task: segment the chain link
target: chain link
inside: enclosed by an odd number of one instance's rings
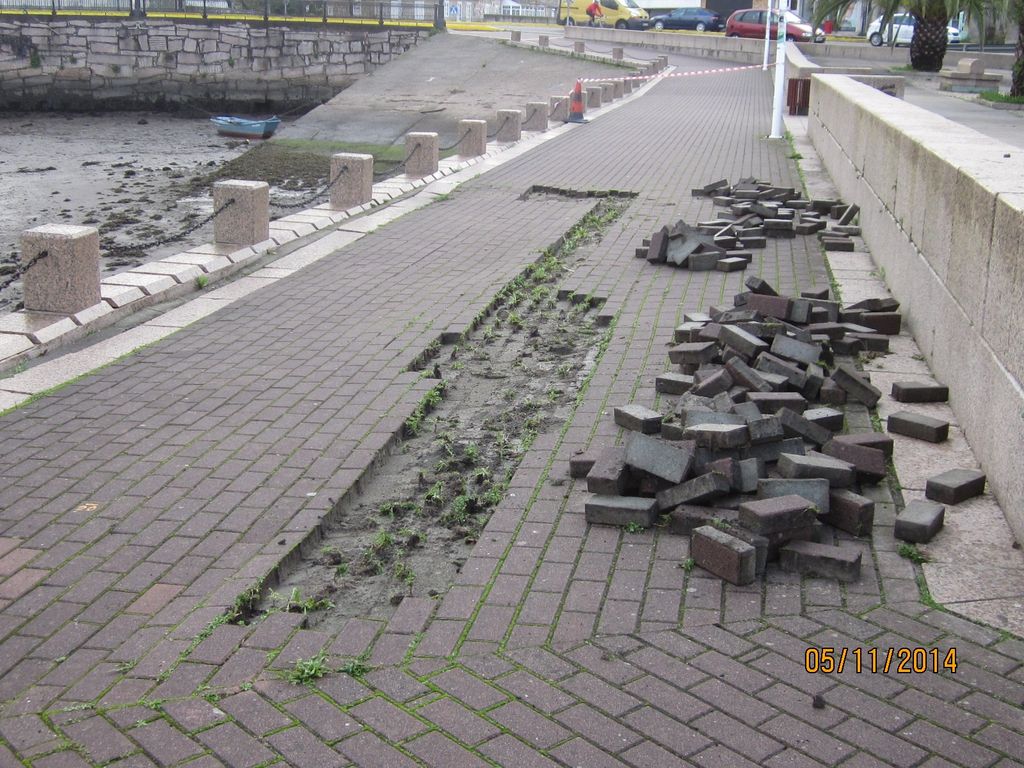
[[[176,234],[139,244],[117,245],[106,246],[101,249],[108,255],[118,254],[149,250],[181,240],[210,222],[225,210],[236,203],[235,198],[230,198],[223,205],[208,216],[198,220]]]
[[[23,277],[27,272],[37,264],[49,256],[49,252],[45,250],[35,256],[26,264],[12,274],[3,279],[0,283],[0,291],[6,290],[12,284]]]
[[[487,138],[490,139],[494,138],[498,135],[510,118],[507,114],[502,122],[498,127],[493,133],[487,134]]]
[[[454,143],[448,146],[440,147],[440,151],[444,152],[452,150],[459,146],[466,137],[470,135],[471,131],[468,128],[459,139]]]
[[[348,166],[342,166],[334,180],[333,180],[309,196],[301,199],[293,203],[283,203],[271,201],[270,205],[276,208],[285,210],[303,208],[307,206],[333,189],[341,180],[344,173],[348,170]]]
[[[395,164],[390,168],[384,171],[378,173],[374,173],[373,178],[375,180],[380,180],[394,175],[397,170],[405,167],[410,160],[416,155],[422,145],[417,143],[413,148],[413,149],[405,159]]]

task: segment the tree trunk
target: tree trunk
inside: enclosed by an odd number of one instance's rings
[[[944,15],[934,18],[927,19],[916,17],[915,29],[910,48],[910,61],[912,69],[919,71],[937,72],[941,69],[948,42],[947,21]]]
[[[1012,73],[1010,96],[1024,97],[1024,0],[1018,0],[1013,4],[1018,25],[1018,37],[1015,52],[1015,62],[1013,66]]]

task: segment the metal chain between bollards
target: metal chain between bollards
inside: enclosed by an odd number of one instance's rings
[[[182,239],[210,222],[237,201],[233,198],[229,198],[220,208],[216,209],[208,216],[198,220],[180,232],[173,235],[140,244],[126,245],[112,245],[100,249],[109,255],[113,254],[145,251],[175,242]]]
[[[440,147],[439,150],[443,152],[452,150],[459,146],[465,138],[469,136],[472,130],[467,129],[459,139],[454,143],[448,146]]]
[[[338,175],[331,181],[320,189],[310,195],[292,203],[283,203],[271,201],[270,205],[276,208],[285,210],[303,208],[329,192],[332,189],[341,181],[343,175],[348,168],[347,166],[342,166],[339,170]]]
[[[524,124],[528,124],[533,117],[534,117],[537,112],[537,108],[533,107],[530,112],[523,121]]]
[[[395,164],[387,170],[373,174],[373,180],[380,180],[395,174],[398,169],[405,167],[408,163],[417,153],[422,145],[417,143],[407,157],[403,160]]]
[[[0,284],[0,292],[6,289],[12,284],[23,277],[28,271],[38,263],[49,256],[48,250],[44,250],[35,256],[26,264],[4,279]]]
[[[487,134],[486,138],[491,139],[496,137],[504,127],[510,118],[510,116],[506,115],[502,122],[498,127],[493,133]]]

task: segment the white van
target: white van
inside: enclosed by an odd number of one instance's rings
[[[879,16],[867,29],[866,36],[872,45],[878,47],[895,39],[895,45],[910,45],[915,29],[915,19],[911,13],[898,13],[893,15],[889,26],[883,31],[882,27],[883,17]],[[958,27],[951,24],[947,26],[947,44],[955,44],[963,42],[967,39],[966,31],[962,32]]]

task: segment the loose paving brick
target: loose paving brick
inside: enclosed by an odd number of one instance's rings
[[[830,430],[805,418],[800,414],[795,412],[786,406],[779,410],[777,415],[785,435],[791,437],[799,437],[821,447],[832,439],[832,434]]]
[[[943,420],[909,411],[901,411],[889,415],[887,419],[887,429],[890,433],[898,434],[933,443],[943,442],[947,439],[949,430],[949,423]]]
[[[910,381],[897,381],[892,384],[891,394],[894,400],[905,403],[944,402],[948,401],[948,387],[924,382]]]
[[[630,404],[614,408],[614,415],[615,423],[627,429],[645,434],[658,434],[661,429],[662,415],[658,412],[644,406],[636,404]]]
[[[830,486],[828,480],[821,478],[791,479],[784,478],[764,478],[757,481],[756,493],[759,499],[766,499],[794,495],[804,498],[816,508],[818,515],[827,514],[830,510],[831,499]],[[807,521],[805,525],[810,525],[814,521]]]
[[[952,469],[938,475],[927,479],[925,492],[926,498],[946,504],[957,504],[984,493],[986,475],[982,472],[972,469]]]
[[[874,522],[875,502],[847,489],[835,489],[829,493],[829,507],[821,517],[822,521],[840,530],[845,531],[855,536],[863,536],[870,535]]]
[[[851,463],[819,454],[797,455],[784,453],[779,458],[777,466],[780,475],[787,478],[822,478],[827,479],[831,487],[848,487],[853,483],[855,476],[854,467]]]
[[[896,538],[915,543],[928,543],[943,526],[945,509],[943,505],[917,500],[913,500],[900,512],[895,521],[894,534]]]
[[[780,565],[785,570],[812,576],[835,579],[845,582],[854,582],[860,578],[862,552],[849,547],[837,547],[805,541],[793,541],[780,548]]]
[[[879,449],[842,441],[831,440],[822,446],[822,453],[853,465],[859,478],[871,483],[879,482],[887,473],[885,454]]]
[[[680,395],[684,394],[692,388],[694,381],[693,376],[680,373],[667,372],[657,375],[655,383],[655,388],[657,392],[673,395]]]
[[[625,460],[633,468],[642,470],[675,484],[682,482],[686,477],[693,463],[695,445],[687,441],[670,442],[640,434],[634,434],[627,445]]]
[[[600,524],[620,526],[639,525],[645,527],[651,527],[657,519],[659,504],[655,499],[638,497],[616,496],[608,496],[598,495],[590,498],[586,501],[585,512],[587,522]]]
[[[691,539],[691,556],[697,565],[733,584],[742,585],[751,583],[755,580],[756,568],[755,548],[749,544],[731,535],[712,526],[703,526],[694,530]]]
[[[626,464],[626,451],[624,447],[613,447],[605,449],[598,454],[586,476],[587,482],[587,489],[592,493],[608,495],[619,495],[626,491],[631,482]]]
[[[731,488],[731,480],[720,472],[709,472],[660,492],[656,495],[657,509],[665,512],[681,504],[693,504],[703,501],[728,493]]]
[[[834,382],[847,393],[848,397],[869,407],[874,407],[881,397],[881,392],[873,385],[857,370],[846,364],[840,364],[836,368],[831,377]]]
[[[788,495],[746,502],[739,506],[739,522],[753,532],[764,535],[778,533],[806,527],[812,525],[817,517],[812,502],[800,496]]]

